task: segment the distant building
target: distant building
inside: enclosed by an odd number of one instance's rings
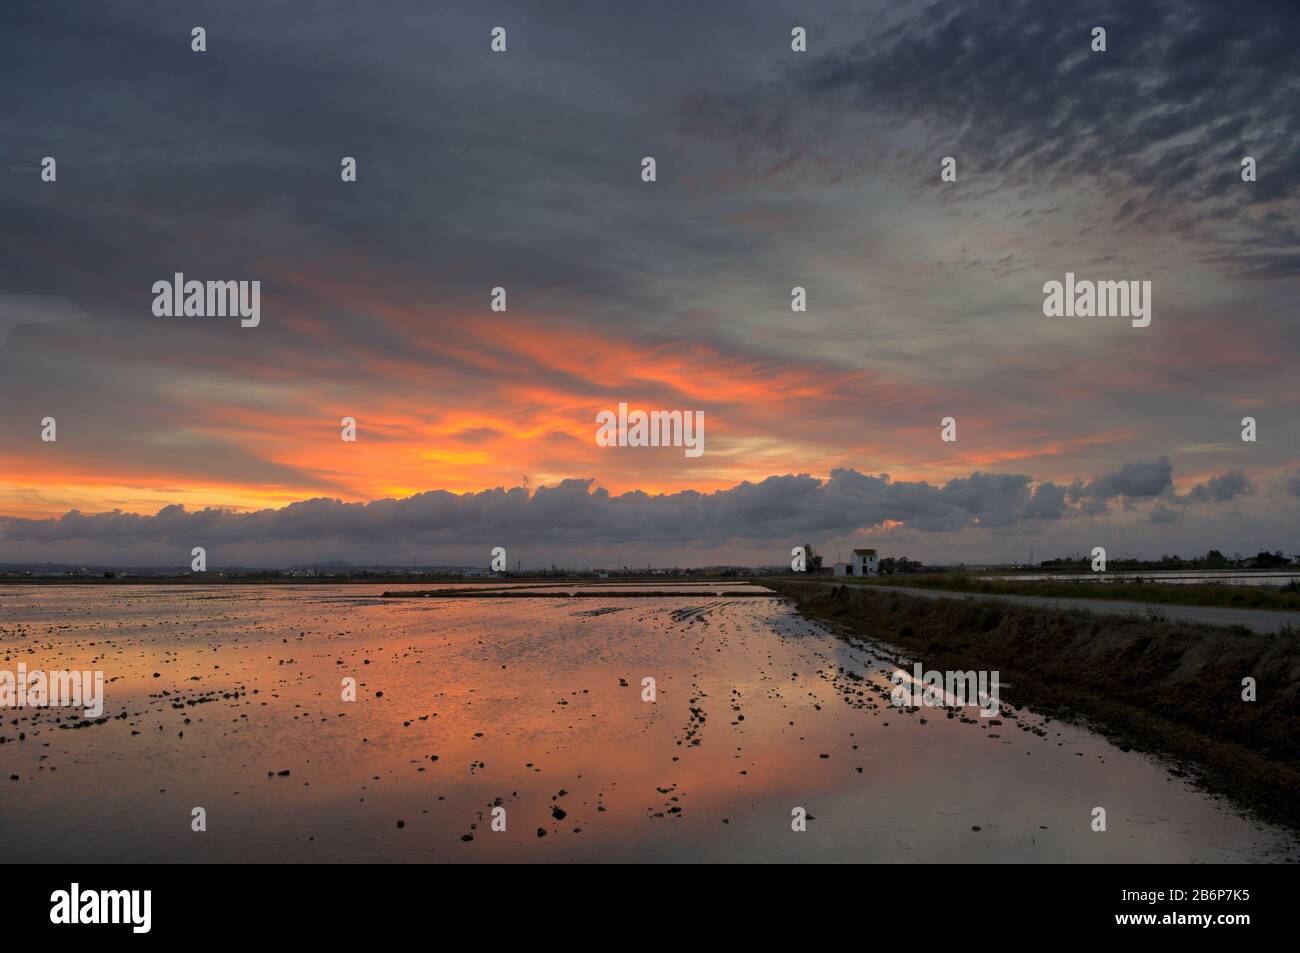
[[[486,577],[492,575],[488,569],[482,568],[467,568],[462,571],[462,577]]]
[[[833,569],[833,575],[838,576],[846,576],[863,577],[877,575],[879,570],[878,554],[876,549],[854,549],[851,561],[847,563],[835,563]]]

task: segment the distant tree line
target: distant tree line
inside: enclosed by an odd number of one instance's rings
[[[902,557],[886,557],[879,560],[879,571],[881,575],[902,574],[908,574],[920,572],[925,568],[921,562]]]
[[[1292,557],[1261,551],[1255,556],[1243,557],[1239,555],[1229,558],[1217,549],[1213,549],[1203,556],[1185,559],[1177,555],[1164,554],[1157,560],[1145,560],[1129,558],[1110,558],[1107,562],[1107,570],[1250,569],[1271,569],[1293,565]],[[1091,556],[1061,557],[1041,561],[1036,567],[1052,569],[1089,569],[1091,565]]]

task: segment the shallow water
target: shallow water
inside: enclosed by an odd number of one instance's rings
[[[385,586],[7,587],[0,589],[0,669],[102,669],[107,683],[106,721],[75,729],[83,715],[63,708],[0,710],[0,841],[7,861],[633,861],[1250,861],[1297,859],[1291,836],[1243,819],[1139,753],[1124,753],[1093,734],[1021,713],[965,724],[939,709],[901,710],[889,705],[886,650],[839,640],[779,600],[700,596],[572,599],[381,599]],[[1107,808],[1107,832],[1090,829],[1095,805]],[[809,813],[806,833],[790,830],[795,806]],[[505,807],[506,831],[490,830],[492,806]],[[343,677],[357,679],[356,702],[341,700]],[[193,808],[206,810],[207,831],[191,831]],[[642,701],[641,681],[656,679],[657,701]]]

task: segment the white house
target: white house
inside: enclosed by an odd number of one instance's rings
[[[864,577],[878,574],[879,567],[877,549],[854,549],[851,561],[847,563],[835,563],[833,569],[833,575],[838,576],[847,576]]]

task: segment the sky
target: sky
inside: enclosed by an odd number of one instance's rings
[[[0,560],[182,566],[201,544],[211,564],[282,566],[314,561],[485,564],[495,545],[526,566],[778,564],[803,542],[834,559],[858,545],[931,561],[1022,561],[1105,547],[1112,556],[1300,549],[1300,56],[1300,8],[1290,2],[947,2],[471,3],[399,2],[18,3],[0,7],[0,236]],[[1043,285],[1070,272],[1081,279],[1151,281],[1151,319],[1045,316]],[[618,408],[704,412],[704,451],[598,445],[596,414]],[[153,283],[186,279],[261,281],[260,324],[220,316],[155,316]],[[356,158],[356,182],[341,181],[342,157]],[[341,440],[341,418],[356,419],[356,442]],[[807,311],[792,311],[791,288],[806,289]],[[940,179],[942,158],[956,159],[956,182]],[[207,51],[191,50],[193,27],[206,29]],[[56,158],[56,181],[42,181],[43,157]],[[506,29],[506,52],[489,48],[496,26]],[[1244,156],[1256,159],[1256,181],[1241,180]],[[1106,51],[1092,51],[1094,26],[1106,28]],[[791,50],[793,28],[806,30],[807,51]],[[495,287],[506,288],[506,311],[490,308]]]

